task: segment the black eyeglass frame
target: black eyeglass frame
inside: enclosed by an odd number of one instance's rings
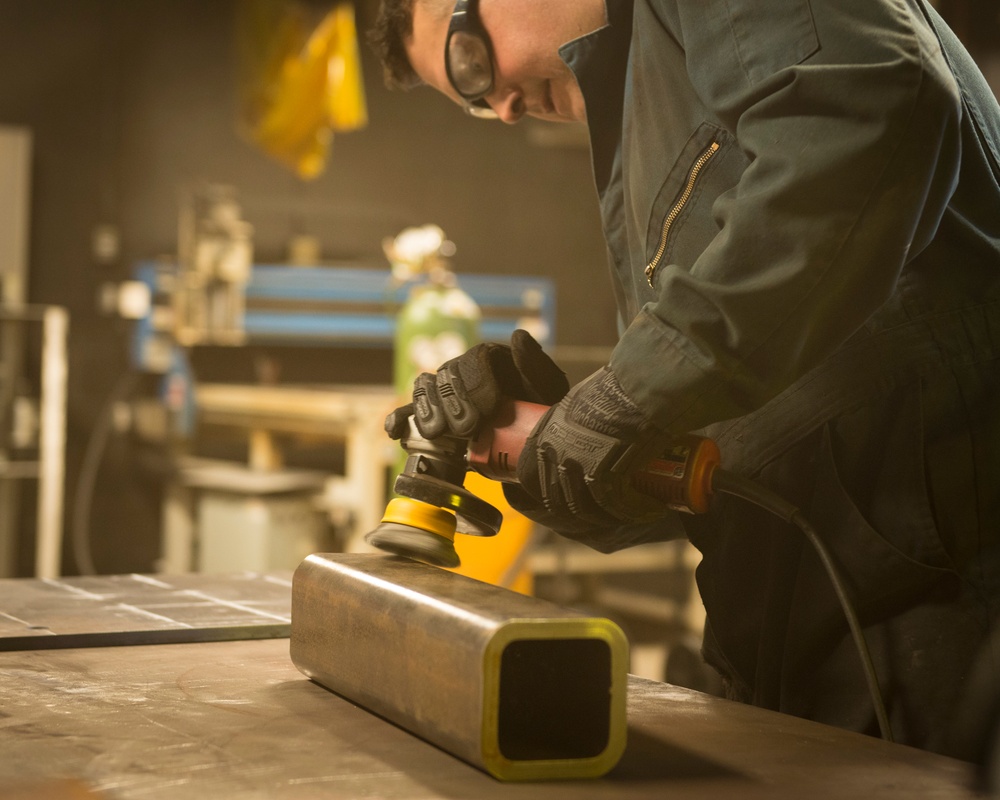
[[[493,90],[495,78],[494,69],[494,56],[492,42],[482,23],[478,9],[479,0],[457,0],[452,13],[445,42],[444,55],[446,74],[451,85],[465,102],[467,112],[478,117],[492,118],[496,116],[492,108],[484,99]],[[484,46],[489,59],[490,75],[489,86],[485,91],[471,95],[464,93],[457,85],[452,73],[451,62],[449,55],[451,40],[454,34],[463,32],[480,40]]]

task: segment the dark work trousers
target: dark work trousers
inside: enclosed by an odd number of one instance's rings
[[[858,340],[753,415],[706,430],[721,445],[724,466],[764,485],[798,507],[817,530],[838,565],[865,631],[897,742],[971,759],[976,755],[968,737],[970,677],[975,661],[987,676],[1000,677],[1000,656],[984,652],[1000,610],[1000,315],[995,308],[980,306],[916,321]],[[810,543],[794,527],[738,498],[719,496],[708,515],[687,520],[690,539],[704,555],[697,576],[708,619],[704,649],[706,660],[722,674],[733,699],[878,736],[878,728],[859,657],[830,581]]]

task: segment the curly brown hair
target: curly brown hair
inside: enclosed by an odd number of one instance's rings
[[[409,60],[405,45],[413,30],[413,10],[416,3],[421,3],[433,14],[442,18],[450,14],[453,0],[382,0],[376,20],[372,28],[368,31],[367,40],[379,57],[383,67],[383,75],[386,85],[391,88],[408,89],[420,84],[421,80],[414,70]]]

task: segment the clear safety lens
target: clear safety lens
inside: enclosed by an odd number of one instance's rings
[[[468,115],[478,119],[495,120],[499,118],[497,113],[484,101],[481,100],[474,103],[465,103],[464,109]]]
[[[466,99],[479,99],[490,92],[493,82],[493,75],[491,59],[485,42],[479,37],[464,31],[456,31],[451,36],[448,43],[448,65],[452,82],[456,90]]]

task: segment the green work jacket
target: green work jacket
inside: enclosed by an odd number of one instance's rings
[[[969,680],[1000,600],[1000,107],[966,52],[925,0],[607,0],[609,25],[560,50],[584,92],[597,188],[623,331],[610,363],[622,387],[659,427],[674,432],[704,430],[720,444],[725,467],[764,484],[802,510],[820,530],[843,573],[867,634],[899,741],[968,757],[974,753],[947,733],[968,720]],[[734,698],[860,731],[877,732],[861,671],[839,606],[818,558],[787,524],[727,497],[716,497],[708,514],[685,521],[688,535],[703,555],[697,579],[708,616],[704,655],[723,675]],[[602,551],[677,534],[673,518],[653,524],[576,535]]]
[[[636,0],[634,4],[608,0],[610,26],[563,47],[562,56],[577,75],[586,99],[597,186],[623,332],[610,363],[624,389],[661,428],[683,432],[755,411],[849,343],[920,318],[960,309],[977,330],[998,316],[985,306],[1000,299],[1000,113],[991,91],[969,57],[923,0]]]

